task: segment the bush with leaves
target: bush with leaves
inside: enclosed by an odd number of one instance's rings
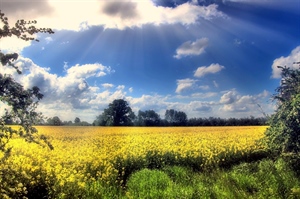
[[[4,154],[2,160],[9,156],[11,149],[7,144],[11,138],[15,135],[22,137],[27,141],[32,142],[41,143],[39,144],[45,143],[52,149],[52,145],[47,140],[45,136],[37,134],[37,130],[32,126],[41,118],[41,114],[35,111],[39,101],[44,96],[40,92],[39,88],[36,86],[30,89],[24,89],[22,85],[14,80],[11,75],[4,74],[0,74],[0,101],[10,107],[0,119],[0,149]],[[15,36],[21,40],[30,41],[32,40],[39,41],[33,37],[37,33],[46,33],[53,34],[54,32],[49,28],[37,28],[32,24],[36,24],[36,21],[29,21],[19,20],[16,22],[14,27],[10,27],[7,17],[0,11],[0,20],[3,25],[0,29],[0,38]],[[2,67],[11,67],[15,68],[19,75],[21,72],[18,67],[13,64],[18,58],[18,53],[10,53],[6,54],[0,51],[0,60]],[[12,121],[20,125],[20,128],[17,129],[6,126]]]
[[[282,76],[281,85],[276,89],[276,93],[272,98],[277,101],[278,106],[274,115],[272,115],[269,122],[270,126],[266,131],[264,140],[269,150],[276,155],[297,154],[300,152],[300,70],[283,67],[278,66],[282,71]],[[299,62],[293,64],[299,64]]]

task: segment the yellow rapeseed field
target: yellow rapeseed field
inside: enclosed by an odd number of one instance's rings
[[[97,180],[106,183],[117,182],[119,177],[125,175],[126,169],[126,160],[135,160],[140,159],[139,164],[146,164],[143,160],[147,159],[150,151],[161,154],[160,159],[167,164],[168,159],[163,159],[165,153],[173,154],[173,162],[179,159],[202,157],[203,161],[201,163],[203,167],[218,161],[224,161],[227,155],[238,154],[244,154],[262,148],[255,142],[264,136],[265,126],[255,127],[171,127],[73,127],[58,127],[38,126],[39,134],[43,134],[47,136],[54,147],[54,151],[36,144],[28,143],[21,139],[13,139],[10,143],[13,147],[12,152],[12,156],[7,160],[5,165],[0,165],[0,169],[11,169],[20,175],[20,177],[15,176],[14,182],[18,185],[16,192],[26,190],[25,184],[28,190],[28,184],[33,187],[38,184],[44,183],[48,187],[52,187],[52,191],[58,191],[70,194],[64,190],[74,190],[74,186],[77,191],[84,190],[88,183],[92,183]]]

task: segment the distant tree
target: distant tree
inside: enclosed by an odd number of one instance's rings
[[[181,111],[178,111],[176,115],[176,121],[175,121],[177,125],[182,126],[186,126],[187,124],[188,119],[186,113]]]
[[[137,121],[137,125],[140,126],[159,126],[161,122],[160,116],[154,110],[150,110],[142,111],[141,110],[138,112]]]
[[[280,67],[282,71],[282,77],[280,86],[276,90],[276,92],[273,98],[277,103],[277,109],[274,115],[272,115],[269,122],[270,124],[270,128],[268,128],[265,134],[266,135],[264,140],[268,147],[271,151],[277,154],[289,153],[300,154],[300,69],[292,69],[285,67]],[[300,65],[300,62],[296,63]]]
[[[135,118],[135,115],[127,102],[128,101],[126,101],[122,99],[117,99],[108,105],[108,108],[104,109],[104,112],[98,117],[100,126],[101,125],[108,126],[129,126],[133,125],[133,122]]]
[[[41,115],[35,111],[39,101],[43,96],[37,86],[30,89],[24,89],[22,85],[14,80],[10,75],[0,74],[0,100],[10,107],[0,119],[0,151],[4,152],[7,158],[11,150],[11,147],[7,148],[8,141],[15,135],[25,138],[26,141],[40,143],[39,139],[44,140],[49,147],[52,148],[51,144],[47,141],[45,136],[37,136],[37,129],[32,126],[40,119]],[[36,40],[33,35],[37,33],[47,33],[51,34],[54,33],[50,28],[37,28],[32,24],[36,24],[36,21],[30,21],[18,20],[13,28],[8,24],[8,18],[0,11],[0,20],[3,25],[0,29],[0,38],[16,36],[18,38],[25,41]],[[18,53],[10,53],[6,54],[0,51],[0,62],[3,67],[9,66],[15,68],[18,74],[22,74],[18,67],[14,65],[14,61],[18,59]],[[14,130],[6,125],[8,121],[12,121],[21,125],[21,128]]]
[[[181,111],[177,111],[173,109],[169,109],[171,110],[166,110],[165,115],[165,119],[168,123],[169,125],[176,126],[186,126],[188,121],[188,119],[186,113]]]
[[[76,117],[74,121],[75,124],[79,124],[81,122],[80,118]]]
[[[169,109],[171,110],[166,110],[165,115],[165,120],[169,123],[171,124],[175,122],[175,110],[173,109]]]
[[[59,126],[63,125],[63,123],[59,117],[57,116],[52,117],[54,118],[48,118],[47,123],[49,124],[47,125]]]
[[[58,116],[54,116],[56,117],[53,117],[53,125],[57,126],[61,126],[63,123],[59,117]]]

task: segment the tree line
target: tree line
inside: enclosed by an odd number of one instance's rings
[[[127,101],[123,99],[117,99],[108,105],[108,108],[104,109],[103,113],[96,117],[96,119],[93,123],[93,125],[98,126],[232,126],[267,125],[267,117],[252,117],[254,116],[243,118],[222,118],[218,117],[198,118],[188,118],[186,113],[182,111],[178,111],[173,109],[169,109],[165,111],[164,118],[161,118],[160,115],[153,110],[144,110],[146,111],[139,110],[137,115],[133,112]]]
[[[91,123],[85,121],[81,121],[80,117],[75,117],[74,121],[65,121],[61,120],[58,116],[51,117],[40,121],[36,123],[40,125],[61,126],[252,126],[267,125],[268,116],[262,117],[256,117],[252,116],[243,118],[231,118],[209,117],[198,117],[188,118],[186,113],[182,111],[178,111],[173,109],[168,109],[165,111],[164,118],[161,118],[161,116],[153,110],[144,110],[146,111],[139,110],[137,115],[133,112],[127,101],[123,99],[117,99],[108,105],[108,107],[101,114],[97,116],[95,120]],[[15,124],[11,121],[6,121],[7,124]]]

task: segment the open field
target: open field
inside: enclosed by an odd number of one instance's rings
[[[54,147],[52,151],[35,144],[30,144],[20,139],[15,139],[10,142],[13,147],[12,155],[7,161],[5,165],[1,165],[0,169],[7,172],[2,181],[2,192],[7,187],[12,187],[9,192],[18,196],[26,195],[28,197],[35,195],[46,196],[56,198],[75,198],[94,197],[103,198],[104,196],[109,198],[109,194],[118,193],[120,197],[130,198],[127,189],[127,183],[131,175],[139,170],[148,169],[158,169],[162,170],[170,167],[177,166],[188,168],[192,172],[206,172],[215,171],[219,168],[229,168],[241,162],[249,162],[256,159],[260,159],[264,156],[263,147],[258,145],[256,141],[264,136],[264,132],[267,127],[200,127],[152,128],[130,127],[48,127],[38,127],[39,133],[47,136]]]

